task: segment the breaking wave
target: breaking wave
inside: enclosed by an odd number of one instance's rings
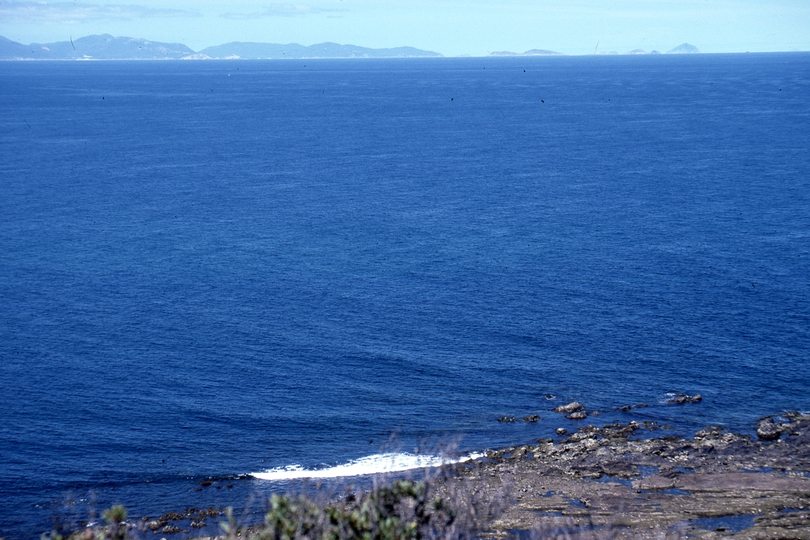
[[[265,480],[285,480],[309,478],[338,478],[401,472],[410,470],[437,467],[445,465],[469,461],[483,457],[483,454],[473,454],[459,458],[451,458],[442,456],[420,455],[405,453],[383,453],[364,457],[331,467],[320,469],[306,469],[299,465],[292,465],[268,470],[264,472],[249,473],[255,478]]]

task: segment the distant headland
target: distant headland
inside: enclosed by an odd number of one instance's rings
[[[120,37],[105,34],[88,36],[61,42],[23,44],[0,36],[0,60],[198,60],[221,59],[301,59],[334,58],[419,58],[444,57],[440,53],[406,46],[391,48],[370,48],[347,44],[345,45],[329,42],[306,46],[295,43],[281,44],[246,42],[232,42],[195,51],[181,43],[163,43],[140,38]],[[563,53],[542,49],[532,49],[521,53],[506,51],[496,51],[489,53],[489,57],[511,57],[562,56]],[[701,52],[695,46],[684,43],[670,50],[667,54],[692,54]],[[622,54],[661,54],[655,50],[648,52],[639,48]],[[593,51],[597,54],[621,54],[617,52]]]
[[[439,53],[408,47],[376,49],[328,42],[314,45],[254,43],[233,42],[196,51],[181,43],[164,43],[129,37],[116,37],[107,34],[83,37],[73,40],[53,43],[25,45],[0,36],[0,59],[15,60],[154,60],[258,59],[358,58],[406,58],[443,57]]]

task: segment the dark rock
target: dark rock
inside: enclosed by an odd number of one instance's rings
[[[625,405],[618,408],[619,411],[629,411],[632,409],[649,407],[649,405],[645,403],[640,404],[630,405]]]
[[[158,517],[158,521],[165,522],[173,520],[175,521],[184,519],[182,515],[176,512],[171,512],[166,514],[165,514],[159,518]]]
[[[199,484],[202,486],[207,487],[212,485],[214,481],[206,480],[205,481],[201,481]]]
[[[566,419],[567,418],[571,420],[582,420],[588,417],[588,413],[583,411],[577,411],[566,415]]]
[[[552,394],[545,394],[545,399],[550,400],[555,399],[556,396]]]
[[[539,415],[533,414],[535,415],[529,415],[524,417],[524,421],[529,422],[538,422],[540,418]]]
[[[759,421],[756,432],[759,439],[769,441],[778,440],[783,432],[783,427],[775,422],[769,416]]]
[[[167,525],[162,528],[160,532],[163,534],[175,534],[183,531],[182,530],[181,528],[173,525]]]
[[[670,396],[670,397],[667,401],[668,404],[676,404],[697,403],[702,401],[702,395],[698,394],[690,396],[690,395],[678,393]]]
[[[207,525],[208,524],[204,521],[192,521],[191,525],[190,523],[191,528],[201,528]]]
[[[585,478],[597,479],[603,476],[603,472],[600,466],[583,466],[577,470],[578,477]]]
[[[636,421],[631,421],[630,423],[626,424],[617,423],[605,425],[601,431],[604,437],[613,440],[619,440],[626,439],[641,427]]]
[[[219,515],[220,511],[212,507],[210,507],[202,511],[201,509],[198,514],[202,517],[215,517]]]
[[[568,431],[564,428],[557,428],[555,431],[557,435],[565,435],[567,432]]]
[[[700,430],[692,437],[696,440],[712,440],[717,439],[723,434],[724,428],[717,426],[709,426],[705,428]]]
[[[498,421],[504,423],[512,423],[516,421],[515,417],[507,416],[502,417],[498,418]]]
[[[567,414],[572,413],[583,411],[586,407],[582,404],[578,402],[573,402],[566,405],[559,406],[554,409],[554,412]]]
[[[571,442],[573,443],[580,442],[587,439],[593,439],[597,438],[598,434],[585,431],[587,432],[578,432],[574,434],[567,438],[565,442]]]
[[[628,463],[616,460],[617,461],[607,461],[601,464],[602,469],[604,473],[609,476],[626,479],[636,476],[639,474],[635,466]]]
[[[515,449],[512,453],[511,457],[514,459],[521,459],[525,458],[527,453],[529,450],[528,446],[524,445]]]

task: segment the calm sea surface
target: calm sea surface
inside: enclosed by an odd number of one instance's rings
[[[3,62],[0,71],[0,537],[32,538],[50,529],[52,518],[85,519],[91,510],[121,501],[135,518],[193,506],[245,504],[252,493],[289,489],[291,482],[269,482],[239,475],[281,467],[327,468],[381,453],[393,432],[399,453],[463,435],[462,452],[527,442],[573,424],[549,410],[574,399],[604,413],[595,421],[657,420],[686,435],[710,422],[749,432],[759,416],[810,405],[810,54],[613,57],[223,62]],[[701,393],[702,404],[664,405],[667,392]],[[497,417],[536,414],[541,422],[502,424]],[[622,414],[617,406],[644,402],[651,406]],[[209,476],[217,484],[196,491]]]

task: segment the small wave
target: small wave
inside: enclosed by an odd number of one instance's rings
[[[299,465],[292,465],[268,470],[264,472],[249,473],[255,478],[265,480],[285,480],[309,478],[337,478],[401,472],[410,470],[435,467],[474,460],[484,456],[481,454],[472,454],[468,456],[456,459],[442,456],[420,455],[404,453],[387,453],[368,456],[332,467],[321,469],[306,469]]]

